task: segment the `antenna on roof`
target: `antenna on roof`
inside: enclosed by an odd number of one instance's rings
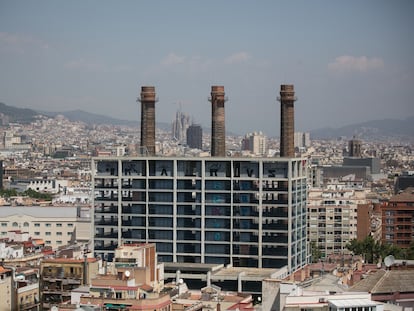
[[[394,256],[393,255],[389,255],[384,258],[384,263],[387,268],[388,268],[394,264],[395,260]]]

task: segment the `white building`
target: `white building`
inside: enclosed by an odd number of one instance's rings
[[[29,206],[0,206],[0,237],[7,237],[10,231],[20,230],[27,233],[29,237],[44,239],[45,246],[50,246],[54,249],[67,244],[71,241],[75,239],[80,242],[88,242],[92,235],[90,208],[86,207],[82,208],[78,207],[51,207]]]
[[[243,140],[242,145],[242,149],[244,150],[248,150],[254,155],[260,155],[262,156],[266,154],[267,148],[266,142],[267,138],[262,132],[253,132],[255,133],[250,133],[246,134]]]
[[[308,236],[310,242],[314,242],[321,252],[323,257],[333,253],[341,253],[347,251],[346,244],[351,240],[357,237],[357,208],[358,204],[367,204],[366,196],[369,190],[361,187],[358,183],[355,187],[350,183],[336,181],[332,181],[323,188],[311,188],[308,193],[308,202],[307,206],[308,212]]]
[[[310,133],[308,132],[295,132],[294,135],[294,144],[295,148],[306,148],[310,147],[311,143],[310,137]]]

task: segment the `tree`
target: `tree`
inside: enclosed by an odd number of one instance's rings
[[[312,241],[311,244],[311,259],[313,263],[315,263],[319,261],[319,260],[322,256],[322,254],[320,250],[316,244],[316,242]]]

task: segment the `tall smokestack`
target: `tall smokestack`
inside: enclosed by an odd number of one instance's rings
[[[225,98],[224,86],[212,86],[211,91],[211,96],[210,100],[212,104],[212,122],[211,145],[211,156],[226,157],[225,138],[225,115],[224,104],[227,100],[226,96]]]
[[[294,103],[297,99],[295,96],[294,85],[281,85],[280,92],[280,97],[278,97],[278,101],[280,101],[281,105],[281,119],[280,126],[281,124],[280,141],[280,157],[295,157],[294,144]]]
[[[138,100],[141,104],[141,148],[146,151],[148,155],[155,155],[155,103],[157,100],[154,86],[142,86],[141,91],[141,96]]]

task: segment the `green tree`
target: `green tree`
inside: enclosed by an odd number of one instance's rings
[[[311,244],[311,259],[313,263],[315,263],[319,261],[319,260],[322,256],[322,254],[320,250],[316,244],[316,242],[312,241]]]
[[[18,192],[14,189],[1,189],[0,192],[0,196],[6,198],[12,197],[13,196],[17,196],[18,194]]]

